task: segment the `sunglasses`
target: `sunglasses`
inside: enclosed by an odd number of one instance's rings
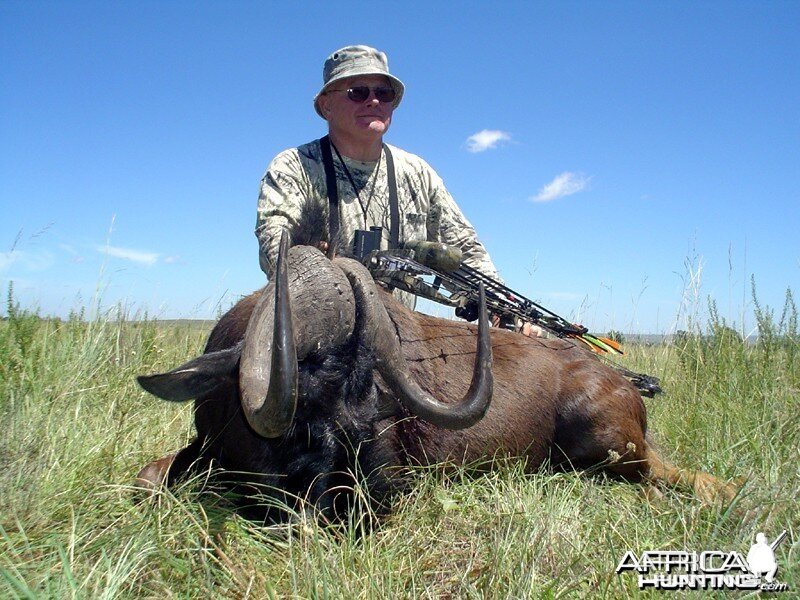
[[[327,90],[330,92],[346,92],[349,100],[358,103],[362,103],[369,99],[371,91],[380,103],[389,103],[394,101],[396,97],[396,93],[394,89],[390,87],[377,87],[371,88],[367,86],[356,86],[343,90]]]

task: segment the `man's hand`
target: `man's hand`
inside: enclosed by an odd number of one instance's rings
[[[540,337],[544,338],[548,337],[546,330],[538,326],[522,320],[518,318],[514,318],[514,329],[519,332],[529,337]],[[490,322],[493,327],[503,327],[503,322],[501,316],[498,314],[490,314]],[[510,321],[507,322],[510,326]]]
[[[523,322],[520,331],[524,335],[531,337],[547,337],[547,332],[542,328],[536,325],[527,322]]]

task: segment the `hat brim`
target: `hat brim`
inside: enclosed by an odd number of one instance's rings
[[[318,102],[319,98],[324,94],[326,90],[336,83],[343,80],[361,76],[373,75],[386,77],[390,82],[396,94],[395,99],[392,104],[394,110],[400,103],[404,94],[405,86],[399,79],[385,72],[370,70],[366,70],[363,72],[349,72],[333,78],[322,88],[314,98],[314,106],[315,110],[320,117],[325,119],[320,109]]]

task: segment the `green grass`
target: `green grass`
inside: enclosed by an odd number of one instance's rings
[[[237,517],[211,497],[198,498],[194,481],[146,502],[137,502],[130,485],[138,469],[151,460],[185,444],[192,438],[191,406],[163,403],[136,387],[134,375],[169,369],[200,352],[208,331],[187,325],[113,319],[51,321],[23,311],[9,299],[9,316],[0,325],[0,596],[28,598],[239,598],[293,597],[314,598],[599,597],[622,598],[642,595],[631,572],[619,577],[613,572],[626,550],[734,550],[745,553],[759,530],[772,539],[785,528],[791,535],[778,550],[779,580],[800,591],[798,560],[800,523],[800,376],[796,311],[790,298],[781,317],[759,307],[760,343],[744,344],[713,314],[709,331],[683,334],[675,345],[629,346],[626,366],[660,376],[668,395],[647,401],[650,428],[664,455],[681,466],[706,470],[725,479],[741,478],[744,488],[732,507],[706,506],[685,493],[667,490],[661,498],[645,499],[640,487],[578,473],[525,473],[512,461],[483,476],[432,468],[415,470],[411,492],[398,499],[393,514],[368,533],[357,523],[330,529],[300,517],[290,526],[263,528]]]

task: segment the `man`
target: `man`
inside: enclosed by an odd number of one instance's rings
[[[326,248],[333,243],[338,254],[351,253],[356,231],[382,226],[382,249],[395,242],[436,241],[454,245],[462,250],[464,262],[493,278],[498,278],[497,271],[471,225],[464,216],[434,170],[419,157],[383,143],[383,137],[391,124],[393,112],[402,101],[404,84],[389,72],[386,54],[368,46],[349,46],[332,53],[325,62],[323,70],[323,87],[314,99],[315,111],[328,122],[328,137],[280,153],[270,164],[261,182],[256,233],[259,241],[261,269],[269,276],[274,269],[281,230],[287,229],[292,245],[303,244]],[[398,240],[392,240],[391,188],[396,188],[398,212],[394,226]],[[336,198],[331,199],[327,181],[334,176]],[[329,142],[328,165],[334,172],[326,177],[325,146]]]

